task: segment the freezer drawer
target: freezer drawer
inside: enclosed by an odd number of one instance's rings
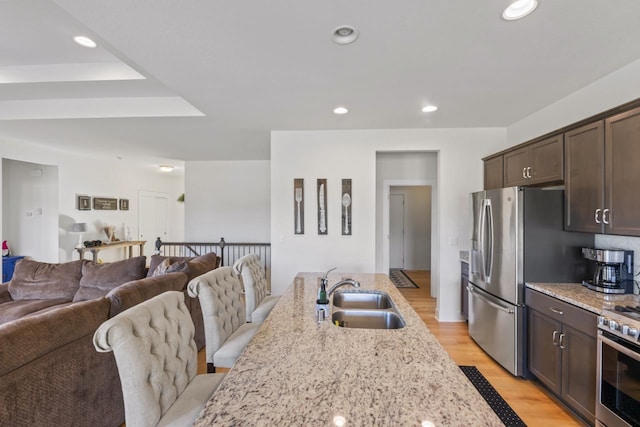
[[[524,335],[524,308],[507,303],[487,293],[472,284],[469,284],[469,333],[473,340],[489,355],[512,374],[518,376],[524,376]]]

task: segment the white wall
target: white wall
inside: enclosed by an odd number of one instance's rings
[[[270,161],[190,161],[185,163],[185,200],[186,240],[194,242],[218,242],[222,236],[228,242],[241,242],[264,243],[270,241]]]
[[[404,196],[404,268],[408,270],[431,270],[431,186],[393,186],[391,189],[391,194],[399,194]]]
[[[134,237],[138,235],[138,221],[137,198],[138,190],[158,191],[168,193],[171,200],[175,200],[184,190],[184,178],[179,175],[159,173],[155,166],[148,165],[139,159],[122,159],[84,156],[67,152],[54,150],[41,146],[10,141],[0,141],[0,158],[11,159],[26,162],[55,166],[58,170],[57,241],[53,245],[57,253],[57,261],[62,262],[77,258],[74,248],[78,240],[78,236],[69,232],[72,224],[76,222],[86,222],[89,230],[83,235],[83,240],[99,239],[104,240],[105,236],[101,229],[104,224],[117,225],[117,237],[122,238],[122,228],[124,224],[129,226]],[[104,197],[128,198],[130,204],[129,211],[80,211],[76,209],[76,194]],[[184,240],[184,216],[182,203],[169,203],[168,218],[170,239]],[[122,252],[113,250],[100,252],[100,258],[109,261],[122,258]],[[4,203],[13,203],[3,195],[0,199],[4,208]],[[41,240],[40,245],[51,245]],[[15,253],[19,255],[32,255],[29,253]]]
[[[517,144],[571,124],[591,116],[636,99],[640,97],[640,59],[603,78],[540,110],[507,128],[509,145]],[[596,247],[603,248],[621,248],[635,251],[635,260],[636,272],[640,271],[640,238],[623,236],[614,236],[596,235],[595,240]]]
[[[2,159],[2,183],[3,197],[10,202],[2,204],[2,228],[3,240],[7,240],[9,247],[13,254],[28,254],[34,258],[46,262],[57,262],[58,256],[58,167],[4,159]]]
[[[483,129],[426,129],[392,130],[316,131],[273,131],[271,141],[271,232],[272,254],[272,290],[276,295],[287,289],[297,271],[322,271],[337,265],[342,272],[374,272],[380,267],[376,265],[376,221],[380,213],[376,209],[376,153],[387,151],[438,152],[437,181],[439,186],[437,199],[440,239],[437,248],[439,254],[437,269],[441,272],[434,285],[440,287],[437,316],[442,321],[459,321],[459,245],[442,244],[452,236],[466,243],[469,235],[469,194],[482,187],[482,157],[505,148],[506,134],[504,129],[487,128]],[[340,235],[340,182],[341,178],[351,178],[353,183],[353,236]],[[329,235],[317,236],[315,210],[315,182],[316,178],[328,178],[328,207]],[[293,183],[294,178],[305,178],[305,235],[294,235]]]

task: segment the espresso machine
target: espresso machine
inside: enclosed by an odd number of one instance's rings
[[[629,250],[582,248],[583,257],[588,261],[589,266],[588,270],[591,274],[589,280],[584,280],[582,283],[590,289],[609,294],[632,294],[634,290],[634,268],[633,266],[634,252]]]

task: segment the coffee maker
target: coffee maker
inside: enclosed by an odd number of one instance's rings
[[[591,274],[590,279],[581,282],[590,289],[609,294],[632,294],[634,290],[633,259],[634,255],[633,251],[617,249],[604,249],[582,248],[583,257],[588,261],[589,266],[588,270]]]

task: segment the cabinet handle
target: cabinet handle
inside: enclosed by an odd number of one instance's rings
[[[527,172],[527,178],[531,179],[532,178],[531,171],[532,167],[528,167],[526,168]]]
[[[552,307],[550,307],[550,310],[555,313],[559,315],[563,315],[563,311],[556,309]]]
[[[564,339],[565,335],[563,332],[561,335],[560,333],[559,346],[561,349],[565,349],[566,347],[564,345]]]
[[[526,168],[527,167],[523,168],[522,172],[522,176],[525,180],[527,178],[526,175]]]
[[[595,213],[594,219],[597,224],[601,224],[600,219],[599,221],[598,216],[601,211],[601,209],[597,209],[596,208]]]
[[[554,346],[557,346],[558,344],[557,337],[558,333],[559,332],[554,330],[553,333],[552,341],[553,341]]]
[[[609,218],[607,218],[607,214],[609,213],[609,209],[604,209],[602,213],[602,222],[607,225],[609,224]]]

